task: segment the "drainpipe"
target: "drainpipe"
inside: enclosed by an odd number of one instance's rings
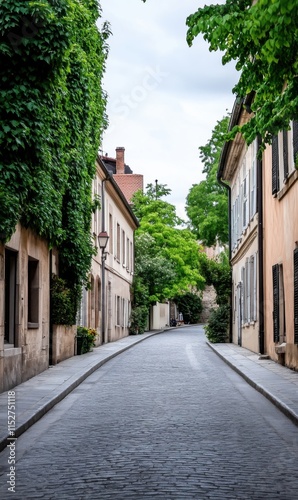
[[[263,238],[263,174],[262,170],[263,166],[261,159],[257,158],[257,202],[258,224],[258,253],[259,251],[258,265],[259,287],[258,286],[259,298],[259,352],[262,356],[265,350],[264,341],[264,261]],[[260,137],[258,137],[257,144],[258,151],[261,141]]]
[[[221,178],[221,172],[219,169],[217,175],[217,180],[221,186],[228,190],[228,227],[229,249],[229,262],[231,262],[231,190],[230,186],[224,183]],[[231,275],[230,286],[230,307],[229,328],[229,342],[232,343],[232,331],[233,323],[232,314],[233,298],[232,281],[232,277]]]

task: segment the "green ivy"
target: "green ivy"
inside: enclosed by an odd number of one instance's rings
[[[93,205],[91,195],[91,187],[95,172],[95,162],[102,133],[107,124],[105,112],[106,95],[102,89],[102,82],[107,54],[108,25],[104,24],[101,30],[97,29],[96,22],[100,14],[97,0],[2,0],[0,7],[0,174],[0,237],[2,242],[9,241],[19,220],[24,227],[30,228],[59,250],[60,275],[65,279],[68,287],[77,289],[79,298],[81,286],[86,284],[93,250],[90,228]]]

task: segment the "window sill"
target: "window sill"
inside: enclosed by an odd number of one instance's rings
[[[29,329],[38,329],[39,327],[39,323],[28,322],[27,327]]]
[[[294,170],[294,171],[290,173],[287,179],[287,181],[284,187],[280,190],[276,196],[276,198],[280,201],[287,193],[295,182],[297,181],[298,177],[298,171],[296,170]]]
[[[14,347],[14,345],[12,344],[4,344],[3,356],[5,357],[9,357],[18,355],[22,354],[22,348],[20,347]]]

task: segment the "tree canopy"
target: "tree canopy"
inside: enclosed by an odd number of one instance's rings
[[[190,227],[197,237],[204,245],[209,246],[215,245],[217,241],[222,244],[228,243],[228,197],[227,190],[217,182],[217,177],[218,165],[228,126],[229,117],[225,117],[218,122],[212,132],[211,138],[206,145],[199,148],[200,152],[200,157],[203,164],[203,171],[206,175],[206,179],[198,184],[192,186],[187,196],[186,203],[186,210],[190,223]]]
[[[202,288],[204,280],[199,271],[199,251],[194,234],[188,229],[178,228],[182,223],[181,219],[177,217],[175,207],[161,198],[172,192],[164,185],[147,184],[146,193],[138,192],[133,196],[133,209],[140,221],[140,226],[136,233],[136,244],[135,257],[136,275],[142,278],[143,282],[147,287],[150,303],[169,299],[182,292],[187,291],[192,287],[196,289]]]
[[[259,0],[255,3],[250,0],[227,0],[222,4],[216,4],[203,7],[187,18],[187,43],[192,46],[194,38],[201,34],[209,44],[209,51],[215,51],[219,50],[225,52],[222,59],[223,65],[231,61],[236,61],[236,69],[241,72],[240,78],[233,90],[240,102],[249,94],[253,92],[254,98],[251,108],[253,112],[252,119],[246,124],[241,127],[236,127],[231,131],[230,138],[234,137],[236,132],[240,130],[247,142],[251,142],[260,133],[264,144],[271,141],[273,135],[282,129],[287,129],[291,119],[298,119],[298,17],[297,0]]]

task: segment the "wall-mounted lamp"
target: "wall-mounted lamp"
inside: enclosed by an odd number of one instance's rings
[[[102,343],[105,343],[105,332],[106,314],[105,285],[105,267],[104,263],[106,259],[107,255],[107,252],[105,251],[108,241],[109,237],[106,231],[103,231],[98,234],[98,242],[102,253],[101,257],[102,267],[101,272],[102,270],[102,280],[101,278],[102,283],[101,290],[101,304],[102,318],[101,327],[102,339]]]

